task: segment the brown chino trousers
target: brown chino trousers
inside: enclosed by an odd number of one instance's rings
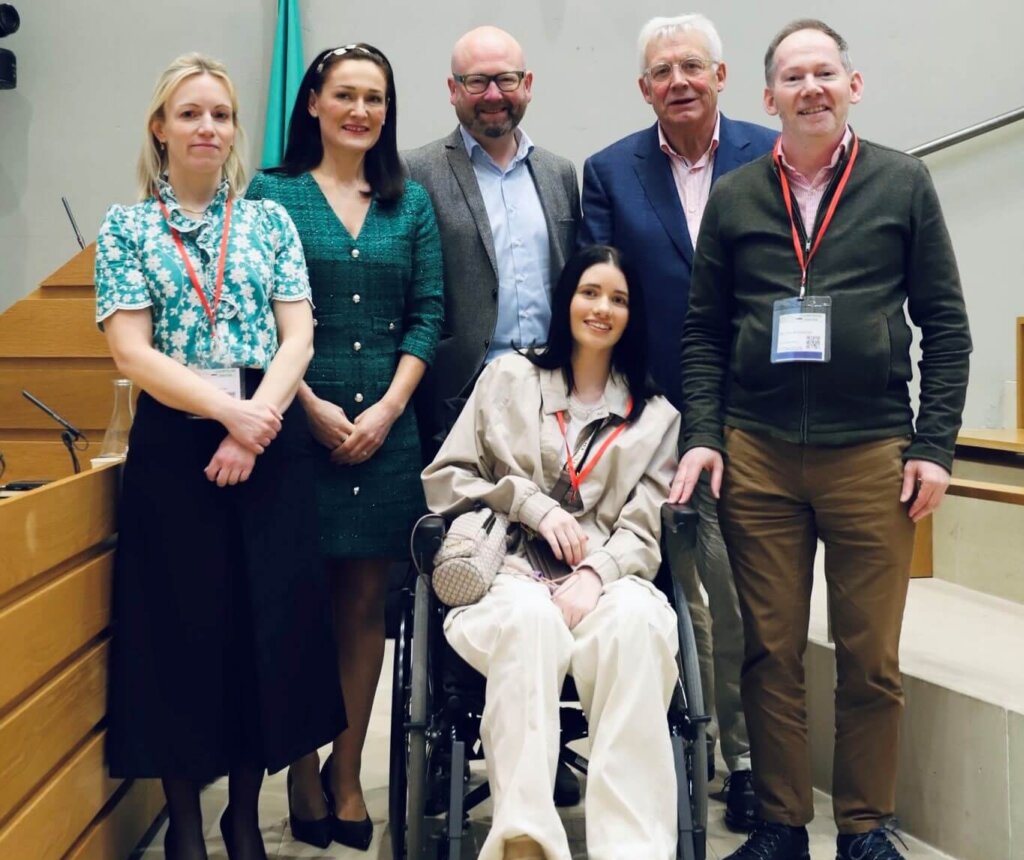
[[[861,833],[875,828],[894,813],[899,726],[903,703],[898,649],[915,529],[899,499],[902,479],[901,455],[910,440],[901,437],[842,447],[809,446],[789,443],[761,434],[726,428],[727,463],[719,516],[737,587],[744,624],[745,650],[741,687],[750,741],[756,791],[765,820],[794,826],[805,825],[814,817],[808,740],[803,656],[807,643],[814,556],[818,538],[825,543],[825,569],[837,665],[833,803],[836,823],[840,833]]]

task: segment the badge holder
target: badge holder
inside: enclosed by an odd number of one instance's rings
[[[200,356],[202,367],[189,367],[195,374],[229,396],[238,400],[247,399],[248,395],[245,385],[244,368],[225,366],[229,357],[223,346],[222,337],[214,337]],[[190,414],[189,418],[200,419],[204,417]]]
[[[564,466],[554,486],[549,494],[551,498],[558,502],[562,509],[572,514],[578,513],[583,510],[582,500],[579,493],[574,491],[571,480],[566,467]]]
[[[778,299],[774,303],[770,363],[810,362],[825,363],[831,360],[831,317],[832,299],[827,296],[806,296],[797,298]]]

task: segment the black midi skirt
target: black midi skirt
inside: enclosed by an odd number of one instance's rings
[[[208,780],[240,765],[259,765],[273,772],[335,737],[346,725],[336,662],[328,583],[318,556],[312,443],[301,408],[294,403],[285,414],[282,431],[256,463],[248,482],[220,489],[202,473],[227,431],[217,421],[192,419],[144,394],[140,396],[124,470],[113,588],[113,625],[107,758],[114,777],[170,777]]]

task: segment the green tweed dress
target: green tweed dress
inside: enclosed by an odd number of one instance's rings
[[[261,173],[251,181],[246,197],[271,199],[283,205],[296,225],[306,258],[317,323],[314,342],[315,354],[305,378],[317,396],[340,405],[351,420],[382,397],[392,381],[401,353],[409,353],[429,363],[433,357],[443,317],[442,262],[440,242],[431,201],[421,185],[408,180],[401,200],[389,207],[373,199],[359,236],[355,240],[334,213],[311,174],[295,176]],[[331,558],[406,558],[411,526],[426,509],[419,475],[422,465],[415,414],[411,404],[392,428],[384,444],[370,460],[356,465],[333,465],[325,447],[317,469],[321,555]]]

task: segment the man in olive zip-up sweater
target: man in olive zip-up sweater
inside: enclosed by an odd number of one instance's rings
[[[721,487],[720,519],[740,598],[746,637],[742,692],[750,736],[756,791],[765,823],[732,858],[807,859],[806,825],[813,815],[803,675],[815,541],[823,540],[838,671],[833,796],[840,860],[856,857],[900,858],[883,827],[893,814],[902,693],[897,650],[916,522],[937,507],[945,492],[965,398],[971,341],[954,255],[933,184],[921,161],[857,138],[847,124],[848,106],[861,98],[862,77],[853,70],[842,38],[821,21],[796,21],[776,35],[765,57],[765,109],[782,120],[778,151],[725,175],[712,191],[698,240],[682,348],[684,414],[683,452],[671,498],[687,500],[702,469],[711,470],[713,491]],[[904,318],[903,304],[921,331],[920,404],[915,424],[909,396],[911,331]]]

